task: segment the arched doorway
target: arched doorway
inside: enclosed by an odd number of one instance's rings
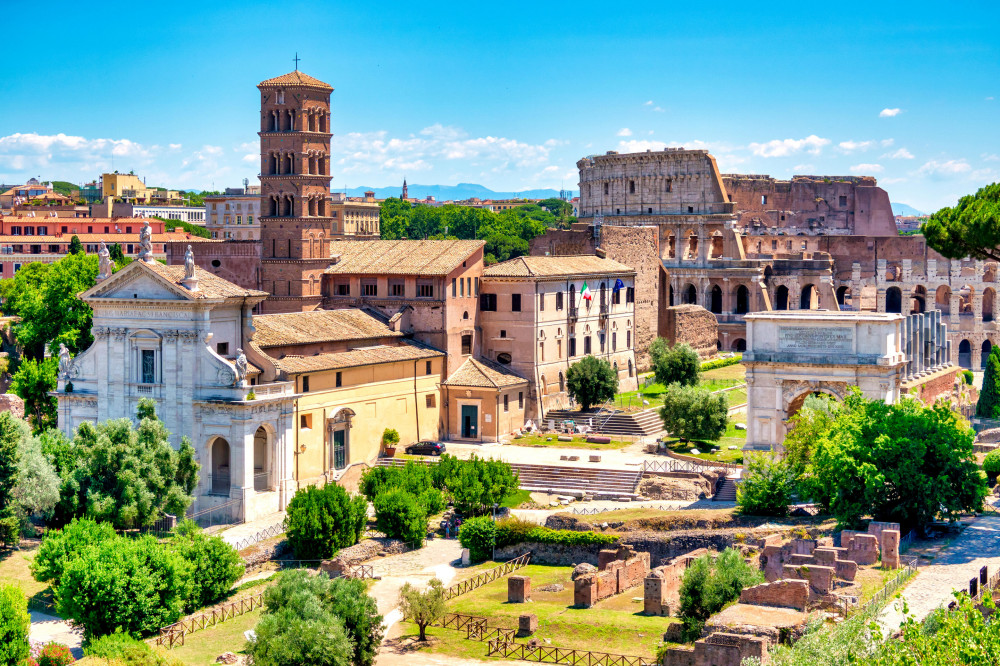
[[[735,314],[745,314],[749,312],[749,289],[744,285],[739,285],[736,290],[735,297]]]
[[[916,314],[925,312],[927,295],[925,287],[921,285],[917,285],[914,289],[911,295],[911,314]]]
[[[346,468],[350,458],[350,438],[351,422],[356,413],[348,407],[342,407],[337,410],[332,417],[328,419],[328,427],[329,465],[331,469],[340,470]]]
[[[746,341],[742,338],[738,338],[734,340],[731,346],[731,350],[735,352],[742,352],[746,351]]]
[[[885,313],[901,313],[902,309],[902,301],[901,290],[897,287],[891,287],[886,290],[885,304]]]
[[[995,300],[996,295],[994,289],[989,287],[983,291],[982,312],[982,322],[990,322],[994,320]]]
[[[961,368],[971,369],[971,345],[968,339],[964,339],[959,343],[958,354],[958,361]]]
[[[812,284],[807,284],[801,289],[800,309],[818,309],[818,293],[815,286]]]
[[[217,495],[229,496],[231,484],[230,469],[230,447],[228,441],[220,436],[213,441],[211,448],[211,461],[210,494]]]
[[[807,391],[802,393],[790,401],[785,411],[785,419],[786,421],[799,412],[808,398],[813,397],[831,399],[840,401],[841,397],[830,391],[819,389],[821,390]]]
[[[836,294],[838,305],[843,309],[852,309],[848,301],[851,296],[851,288],[845,285],[843,285],[837,288]]]
[[[714,285],[710,288],[709,295],[709,310],[715,314],[722,314],[722,290],[718,285]]]
[[[993,347],[992,343],[988,338],[982,343],[981,350],[981,368],[985,369],[988,363],[989,356]]]
[[[775,310],[787,310],[788,308],[789,291],[787,287],[782,285],[776,289]]]
[[[935,291],[935,308],[941,311],[943,316],[949,316],[951,313],[951,291],[950,287],[946,285],[942,285]]]
[[[683,304],[697,304],[697,294],[695,286],[692,284],[688,284],[685,288],[682,297]]]
[[[254,434],[254,490],[259,492],[272,490],[274,486],[272,482],[272,458],[269,443],[270,439],[267,430],[261,425]]]

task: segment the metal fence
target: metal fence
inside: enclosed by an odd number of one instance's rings
[[[526,553],[514,559],[506,562],[488,571],[481,573],[474,577],[455,584],[446,589],[444,593],[444,599],[448,600],[469,592],[505,576],[527,565],[530,560],[530,553]]]
[[[569,512],[576,515],[596,515],[608,512],[619,511],[626,509],[642,509],[671,511],[677,508],[665,505],[658,505],[637,504],[633,503],[626,506],[619,506],[596,508],[572,508]],[[669,493],[670,497],[661,497],[660,500],[689,500],[694,501],[699,499],[698,494],[693,491],[672,489]]]
[[[654,666],[655,662],[639,656],[587,651],[549,646],[535,646],[507,641],[501,638],[488,641],[487,655],[542,663],[563,664],[574,666]]]
[[[869,600],[852,610],[852,614],[864,616],[873,615],[879,611],[885,603],[917,570],[917,557],[904,562],[895,576]],[[846,616],[848,612],[847,607],[840,608],[842,614]]]
[[[728,472],[733,472],[742,469],[741,465],[734,463],[730,463],[718,461],[702,460],[692,460],[671,458],[660,460],[644,460],[641,470],[642,473],[651,472],[676,472],[680,471],[691,472],[700,472],[707,468],[724,470]]]
[[[272,525],[252,535],[238,541],[232,545],[238,551],[240,551],[262,541],[284,534],[285,530],[283,521]]]
[[[195,512],[189,512],[185,517],[195,522],[204,529],[241,524],[243,520],[242,503],[241,499],[234,499],[219,505],[210,506]]]

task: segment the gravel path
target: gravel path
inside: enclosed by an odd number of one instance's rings
[[[83,629],[59,617],[32,610],[30,612],[31,622],[29,637],[30,642],[43,644],[53,641],[65,645],[70,648],[75,658],[80,659],[82,655],[82,649]]]
[[[987,566],[990,577],[1000,568],[1000,516],[980,516],[972,521],[950,544],[939,551],[932,563],[920,568],[918,574],[901,593],[902,600],[906,602],[908,613],[918,621],[923,620],[932,610],[953,600],[952,590],[968,589],[970,579],[977,577],[981,566]],[[878,618],[886,633],[896,631],[904,619],[901,600],[896,600],[884,609]]]

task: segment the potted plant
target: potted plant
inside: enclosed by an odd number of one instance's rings
[[[1000,476],[1000,449],[989,452],[985,457],[982,465],[983,469],[987,475],[990,486],[992,486],[996,484],[998,476]]]
[[[386,457],[394,457],[396,444],[398,444],[400,438],[397,430],[390,428],[386,428],[383,433],[382,438],[382,448]]]

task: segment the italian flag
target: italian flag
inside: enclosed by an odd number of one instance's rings
[[[582,287],[581,294],[582,299],[587,301],[591,301],[593,297],[590,289],[588,285],[585,280]]]

